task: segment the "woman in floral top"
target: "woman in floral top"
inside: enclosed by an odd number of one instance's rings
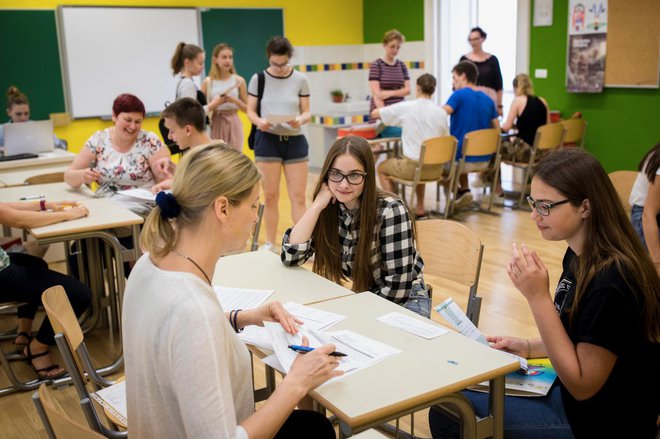
[[[156,183],[170,177],[160,170],[158,162],[169,157],[169,153],[155,134],[141,129],[145,114],[144,104],[135,96],[128,94],[122,94],[115,99],[112,111],[113,127],[98,131],[91,136],[65,173],[65,182],[75,188],[85,184],[98,183],[97,196],[113,197],[117,191],[141,187],[149,189]],[[142,213],[147,209],[129,205],[132,210]]]
[[[359,292],[368,290],[426,317],[430,316],[430,297],[422,275],[423,262],[416,247],[414,225],[405,203],[392,194],[378,190],[376,186],[374,160],[369,144],[363,138],[350,136],[338,140],[328,152],[315,193],[314,202],[294,227],[286,231],[283,238],[281,258],[285,265],[300,265],[315,254],[313,271],[335,282],[351,278],[353,291]]]

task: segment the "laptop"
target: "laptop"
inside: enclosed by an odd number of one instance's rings
[[[4,125],[4,140],[5,156],[10,156],[18,154],[31,153],[36,154],[42,152],[51,152],[54,148],[54,139],[53,124],[52,120],[45,120],[43,121],[31,121],[16,123],[9,123]]]

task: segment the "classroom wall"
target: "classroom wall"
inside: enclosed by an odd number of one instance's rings
[[[363,0],[363,13],[364,43],[381,43],[384,33],[388,30],[394,28],[398,29],[405,37],[407,41],[424,41],[424,0],[409,0],[402,2],[399,0]]]
[[[530,70],[532,77],[536,68],[548,69],[548,79],[533,78],[537,95],[546,97],[551,109],[561,110],[562,117],[567,117],[579,110],[588,122],[586,141],[586,148],[597,156],[608,172],[625,169],[636,169],[638,163],[644,153],[660,141],[660,125],[658,121],[658,110],[660,110],[660,89],[605,88],[602,93],[592,94],[566,93],[565,82],[567,39],[568,0],[554,0],[553,27],[531,27]],[[643,38],[643,35],[634,35],[635,30],[631,29],[631,38]]]
[[[318,0],[314,1],[300,0],[198,0],[194,1],[180,0],[113,0],[103,1],[81,0],[23,0],[19,2],[15,0],[0,0],[0,8],[11,9],[54,9],[59,5],[132,6],[236,8],[283,8],[285,33],[294,46],[363,44],[362,2],[351,0]],[[69,149],[77,153],[89,136],[96,130],[111,126],[111,122],[98,119],[75,120],[70,126],[56,128],[56,135],[69,141]],[[145,122],[143,128],[157,133],[157,118],[148,118]],[[38,96],[29,96],[32,101],[37,100]],[[20,89],[20,77],[15,81]],[[249,38],[249,28],[245,34]],[[113,104],[109,102],[109,107]]]

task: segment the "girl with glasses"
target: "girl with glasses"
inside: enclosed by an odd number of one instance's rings
[[[313,271],[337,283],[350,279],[355,292],[370,291],[426,317],[430,315],[430,297],[422,275],[424,264],[416,247],[414,223],[405,203],[395,195],[376,189],[374,159],[369,145],[364,138],[349,136],[336,141],[329,151],[323,166],[311,206],[294,226],[285,232],[282,244],[281,258],[285,265],[302,265],[314,254]]]
[[[492,346],[528,358],[549,357],[560,379],[546,397],[528,399],[507,396],[504,433],[506,438],[618,437],[655,438],[657,431],[656,419],[660,411],[660,379],[656,371],[660,370],[660,281],[652,263],[631,226],[609,177],[596,159],[582,149],[570,148],[547,153],[540,161],[532,181],[530,202],[535,207],[531,215],[544,239],[554,241],[565,240],[568,246],[563,262],[563,271],[553,297],[549,290],[548,271],[536,252],[523,245],[514,244],[512,257],[507,267],[509,277],[528,302],[541,337],[528,339],[500,336],[487,337]],[[452,437],[452,422],[433,410],[429,419],[434,437]],[[474,404],[477,414],[485,412],[488,395],[465,392]]]
[[[266,241],[264,248],[271,249],[276,240],[277,227],[279,218],[278,204],[281,173],[283,168],[287,183],[288,193],[291,203],[293,221],[298,223],[306,208],[305,198],[308,168],[308,143],[300,127],[310,121],[310,93],[307,78],[289,64],[293,51],[291,43],[285,37],[275,36],[269,42],[266,49],[269,63],[269,67],[264,71],[263,95],[259,102],[259,74],[253,74],[248,86],[247,116],[257,128],[254,141],[254,149],[256,165],[263,176],[262,186],[264,194]],[[274,116],[289,116],[290,120],[279,123],[273,123]],[[260,102],[260,115],[256,112]]]

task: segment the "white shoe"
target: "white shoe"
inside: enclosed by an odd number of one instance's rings
[[[504,205],[504,201],[505,199],[504,194],[498,194],[496,193],[493,198],[493,205],[498,206],[502,206]],[[484,195],[482,199],[482,204],[487,205],[490,201],[490,200],[493,194],[489,193],[485,195]]]
[[[472,205],[473,201],[473,197],[471,193],[472,192],[467,191],[457,198],[455,202],[454,207],[457,209],[464,209],[468,208]]]

